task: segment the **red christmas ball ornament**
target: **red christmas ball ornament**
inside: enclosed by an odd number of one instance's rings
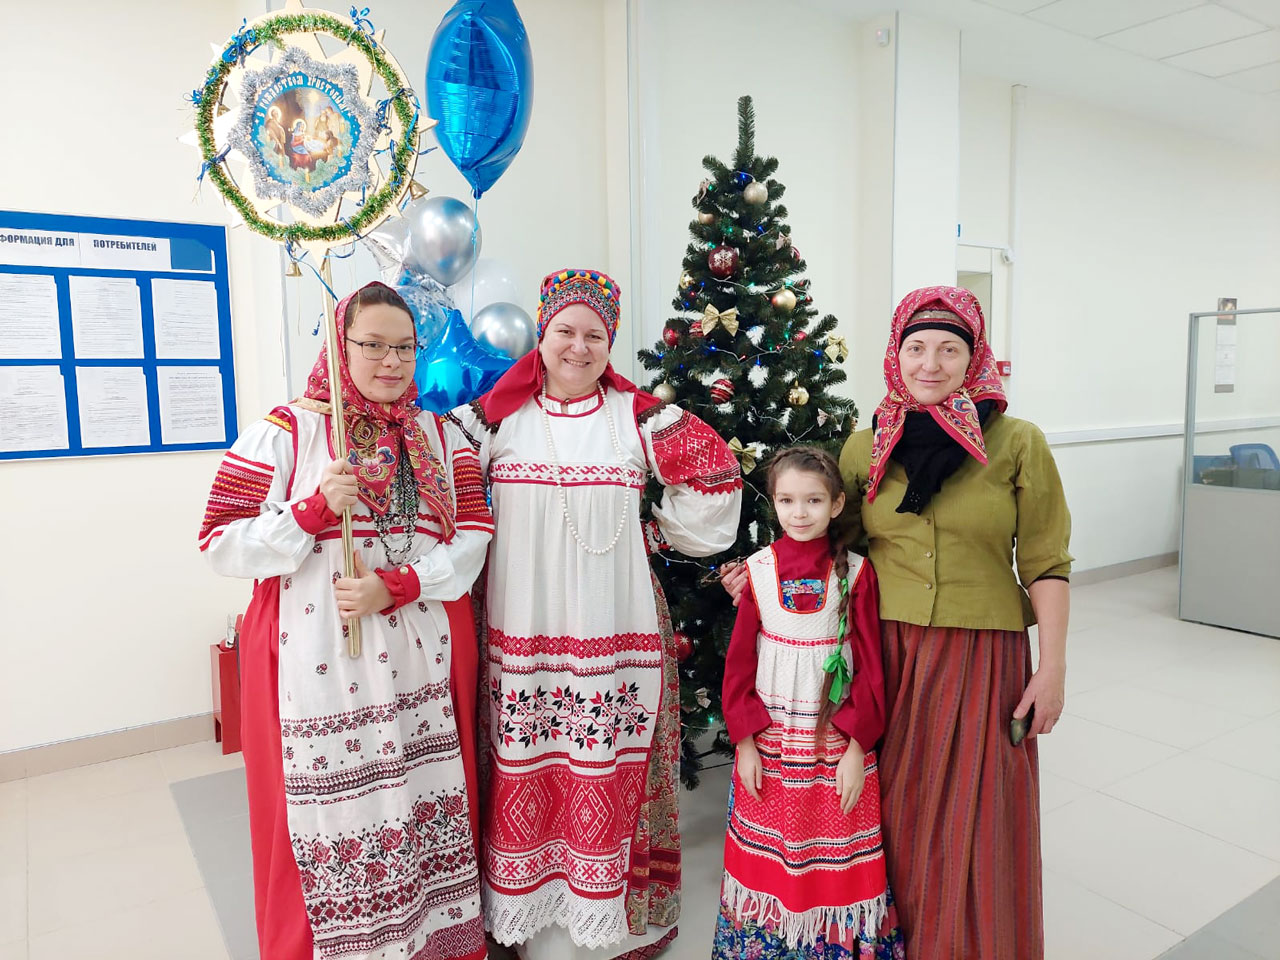
[[[791,247],[792,251],[793,259],[798,262],[802,260],[802,257],[799,250],[794,246]]]
[[[682,632],[676,632],[673,637],[675,653],[677,660],[681,662],[685,661],[693,652],[693,644],[690,638]]]
[[[795,341],[802,341],[806,339],[807,335],[806,331],[802,330],[795,332],[792,338]]]
[[[672,347],[676,346],[679,340],[679,332],[673,328],[668,326],[664,330],[662,336],[664,342],[667,346]]]
[[[733,247],[722,244],[713,248],[708,255],[708,267],[713,275],[722,279],[732,276],[737,269],[739,257],[738,251]]]
[[[718,404],[727,402],[732,399],[735,393],[735,389],[733,383],[727,378],[719,378],[711,385],[710,394],[712,401]]]

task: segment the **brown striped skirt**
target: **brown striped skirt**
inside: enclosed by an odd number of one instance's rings
[[[1009,723],[1032,672],[1027,633],[920,626],[885,620],[882,633],[888,720],[880,761],[883,835],[890,886],[894,893],[908,957],[932,960],[1040,960],[1043,956],[1042,879],[1037,745],[1032,739],[1015,748],[1009,741]]]

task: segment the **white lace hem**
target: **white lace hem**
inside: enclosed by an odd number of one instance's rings
[[[481,884],[485,927],[496,941],[506,946],[522,943],[547,926],[557,924],[566,928],[575,946],[593,949],[621,942],[628,932],[625,920],[625,894],[608,900],[592,900],[572,895],[563,877],[545,882],[534,893],[522,895],[502,894],[492,889],[487,882]]]

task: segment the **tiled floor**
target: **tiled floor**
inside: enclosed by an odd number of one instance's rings
[[[1066,718],[1041,745],[1047,954],[1050,960],[1151,960],[1280,960],[1280,641],[1176,621],[1176,570],[1172,568],[1074,590]],[[0,785],[0,960],[136,960],[140,957],[245,960],[255,956],[244,804],[237,756],[223,758],[213,743],[204,743]],[[665,955],[670,960],[707,957],[715,914],[729,767],[708,770],[699,789],[682,797],[685,906],[679,939]]]

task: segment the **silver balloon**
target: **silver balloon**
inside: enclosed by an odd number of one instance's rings
[[[410,222],[402,216],[392,216],[361,238],[377,262],[379,270],[384,282],[395,285],[404,271],[404,261],[408,247]]]
[[[442,196],[428,196],[412,202],[404,209],[404,217],[409,223],[409,240],[404,260],[405,267],[413,273],[426,274],[445,286],[455,283],[471,269],[479,255],[481,247],[481,231],[470,208],[458,199]]]
[[[495,302],[476,312],[470,323],[470,330],[477,341],[492,351],[512,359],[518,359],[536,346],[536,331],[533,319],[518,305],[507,302]]]

